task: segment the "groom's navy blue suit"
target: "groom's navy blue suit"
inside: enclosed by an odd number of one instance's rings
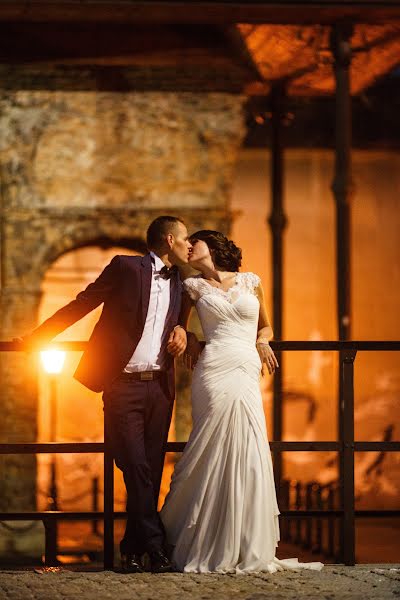
[[[148,254],[143,257],[116,256],[95,281],[91,284],[72,301],[39,326],[26,340],[33,344],[48,342],[59,333],[80,319],[102,303],[104,304],[101,316],[94,329],[74,376],[85,386],[96,392],[104,391],[105,427],[118,466],[123,472],[128,498],[127,506],[128,520],[125,535],[121,543],[121,553],[136,553],[161,549],[164,542],[163,529],[156,509],[164,457],[164,450],[171,418],[175,390],[173,357],[169,357],[165,370],[159,378],[151,381],[126,381],[121,374],[135,350],[142,336],[149,303],[152,277],[152,257]],[[161,345],[166,345],[171,330],[177,324],[181,303],[181,284],[178,272],[171,277],[170,302]]]

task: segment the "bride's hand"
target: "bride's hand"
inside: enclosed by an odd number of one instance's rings
[[[264,365],[266,365],[268,369],[269,374],[273,374],[279,366],[278,362],[272,349],[269,344],[268,339],[259,339],[256,343],[256,347],[260,357],[262,364],[261,372],[264,376]]]
[[[202,350],[202,347],[195,334],[191,332],[187,332],[187,345],[186,350],[183,355],[183,363],[188,369],[192,370],[197,362],[199,356]]]
[[[186,348],[187,342],[187,334],[185,330],[181,325],[177,325],[170,334],[169,339],[167,345],[167,350],[170,354],[176,358],[180,357],[184,352]]]

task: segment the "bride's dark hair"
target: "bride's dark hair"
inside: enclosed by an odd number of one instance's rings
[[[213,258],[214,264],[223,270],[233,272],[237,272],[241,266],[242,256],[242,251],[233,241],[228,239],[225,235],[220,232],[211,230],[201,230],[192,235],[190,238],[192,244],[199,240],[204,241],[207,245],[210,251],[212,250],[214,255]]]

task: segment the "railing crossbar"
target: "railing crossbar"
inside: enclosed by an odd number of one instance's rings
[[[271,341],[270,344],[273,349],[279,351],[343,351],[347,350],[360,351],[396,351],[400,350],[400,341],[294,341]],[[23,351],[31,352],[40,350],[40,348],[16,341],[0,341],[0,352]],[[87,348],[88,342],[84,341],[66,341],[62,342],[55,342],[48,344],[48,348],[53,347],[67,351],[83,351]]]
[[[104,520],[104,511],[24,511],[22,512],[0,512],[0,521],[42,521],[47,519],[59,521],[87,521],[97,519]],[[309,517],[323,517],[327,518],[334,517],[343,517],[344,509],[326,510],[305,510],[280,510],[280,517],[300,518]],[[380,517],[387,518],[400,517],[400,510],[378,509],[373,510],[369,509],[355,510],[356,518],[373,518]],[[114,511],[113,516],[113,520],[126,519],[127,513],[123,511]]]
[[[0,455],[17,454],[52,454],[57,453],[61,454],[70,453],[103,453],[105,448],[104,442],[50,442],[48,443],[0,443]],[[298,441],[294,442],[290,441],[269,441],[270,449],[275,452],[300,451],[314,452],[329,451],[334,451],[341,452],[347,443],[336,441],[324,441],[316,442]],[[400,441],[357,441],[350,443],[350,447],[356,452],[396,452],[400,451]],[[186,442],[168,442],[166,448],[166,453],[182,452],[186,446]]]

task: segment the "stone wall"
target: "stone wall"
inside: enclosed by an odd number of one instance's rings
[[[172,213],[183,217],[190,229],[208,227],[228,231],[230,226],[229,197],[233,167],[244,133],[242,109],[244,98],[236,93],[154,92],[77,90],[50,89],[30,90],[23,80],[20,88],[14,78],[12,87],[5,85],[0,94],[1,269],[0,322],[0,340],[25,334],[37,324],[37,312],[43,275],[55,259],[66,251],[104,239],[116,244],[138,239],[141,244],[148,223],[159,214]],[[0,441],[36,441],[36,394],[34,361],[16,353],[2,353],[0,369],[3,408],[0,426]],[[32,509],[35,504],[35,457],[7,457],[2,459],[0,470],[2,485],[0,509]]]

